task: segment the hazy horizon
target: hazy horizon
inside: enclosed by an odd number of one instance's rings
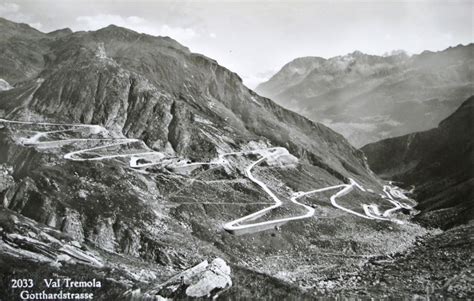
[[[215,59],[222,65],[239,74],[250,88],[266,80],[288,62],[298,57],[315,56],[328,58],[349,53],[357,50],[370,54],[381,55],[396,50],[404,50],[413,55],[426,50],[437,51],[461,44],[470,44],[473,40],[473,4],[469,1],[331,1],[300,1],[292,2],[270,1],[152,1],[116,1],[110,0],[90,1],[23,0],[19,1],[0,1],[0,16],[16,22],[27,23],[41,31],[46,32],[68,27],[75,31],[94,30],[113,24],[152,35],[170,36],[191,50]]]

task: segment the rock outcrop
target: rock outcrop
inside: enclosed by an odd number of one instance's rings
[[[231,274],[231,270],[224,260],[220,258],[216,258],[207,266],[205,271],[201,274],[191,278],[195,279],[189,279],[189,285],[186,289],[186,295],[190,297],[200,298],[201,297],[210,297],[217,292],[224,289],[228,288],[232,285]]]
[[[231,269],[224,260],[220,258],[216,258],[210,263],[206,260],[193,267],[182,272],[174,276],[165,282],[142,294],[144,296],[159,296],[165,298],[175,299],[196,298],[203,298],[214,299],[224,290],[228,289],[232,286]],[[133,293],[137,296],[139,292]]]
[[[8,82],[2,79],[0,79],[0,91],[5,91],[9,90],[13,88]]]

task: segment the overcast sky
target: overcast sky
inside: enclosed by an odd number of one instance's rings
[[[306,56],[330,57],[349,53],[355,50],[373,54],[382,54],[401,48],[411,53],[418,53],[424,50],[439,50],[462,43],[466,44],[473,41],[473,1],[386,1],[382,0],[364,1],[337,0],[327,1],[273,1],[269,0],[253,1],[181,1],[135,0],[131,1],[109,0],[0,0],[0,16],[15,21],[28,23],[39,30],[47,32],[67,26],[73,30],[93,30],[112,24],[155,35],[166,35],[172,37],[192,50],[209,56],[241,76],[246,84],[252,88],[269,77],[286,63],[297,57]]]

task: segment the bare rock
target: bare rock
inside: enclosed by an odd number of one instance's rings
[[[12,170],[11,167],[9,167],[3,164],[0,164],[0,193],[4,192],[5,191],[10,187],[14,185],[14,180],[11,174],[12,174]]]
[[[231,270],[224,260],[220,258],[215,258],[203,273],[197,276],[191,284],[186,290],[186,295],[190,297],[210,297],[212,292],[213,292],[217,289],[224,289],[229,287],[233,284],[230,276]]]
[[[157,295],[173,299],[194,298],[210,298],[215,297],[224,290],[232,286],[231,269],[224,260],[220,258],[216,258],[209,264],[207,260],[174,276],[167,281],[146,292],[149,295]]]
[[[76,240],[80,242],[84,242],[84,236],[82,223],[80,214],[76,211],[72,209],[67,209],[62,225],[61,230],[71,236]]]
[[[116,239],[115,234],[113,228],[113,222],[111,218],[107,218],[103,220],[98,220],[96,226],[90,234],[89,232],[89,240],[98,246],[106,250],[114,252],[116,245]]]
[[[0,78],[0,91],[5,91],[9,90],[13,88],[8,82],[3,79]]]

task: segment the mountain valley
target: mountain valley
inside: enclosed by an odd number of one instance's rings
[[[155,37],[112,25],[96,31],[76,32],[67,29],[46,33],[0,18],[0,193],[3,205],[0,209],[0,297],[17,301],[20,291],[11,287],[12,279],[32,278],[37,285],[36,291],[57,292],[45,286],[42,279],[55,278],[102,282],[91,290],[96,300],[155,300],[188,298],[251,299],[312,299],[320,297],[411,297],[425,293],[426,263],[418,260],[425,255],[438,262],[433,289],[436,296],[473,297],[466,282],[472,261],[466,252],[473,243],[465,238],[472,232],[472,223],[440,230],[436,224],[419,223],[420,209],[409,187],[400,188],[372,171],[363,151],[354,147],[342,136],[329,128],[286,109],[244,86],[240,77],[211,59],[191,51],[169,37]],[[436,245],[442,245],[444,236],[464,244],[446,246],[452,257],[436,252]],[[376,282],[382,266],[393,272],[383,281]],[[402,271],[414,264],[424,267],[408,276]],[[395,282],[411,281],[402,291],[394,291]],[[451,273],[442,273],[445,266],[451,267]],[[371,166],[378,173],[382,170]]]

